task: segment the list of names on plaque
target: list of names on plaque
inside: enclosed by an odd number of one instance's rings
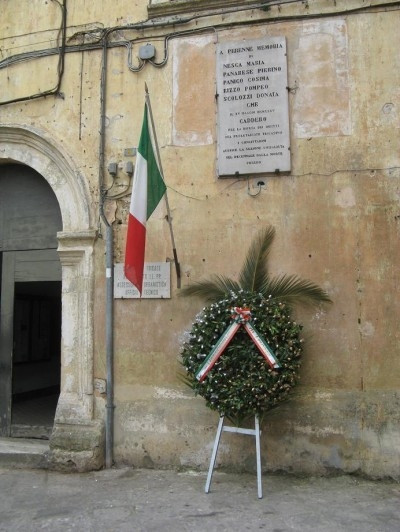
[[[219,176],[229,176],[290,171],[290,149],[286,41],[284,37],[274,37],[262,39],[219,43],[217,47],[218,138],[218,160],[217,167]]]

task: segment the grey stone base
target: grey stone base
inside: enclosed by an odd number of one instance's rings
[[[57,471],[82,472],[101,469],[104,464],[104,427],[102,422],[98,421],[94,421],[87,424],[78,424],[56,423],[50,441],[49,468]]]
[[[298,387],[290,400],[267,413],[262,420],[261,450],[263,471],[282,471],[290,473],[313,475],[333,475],[349,473],[375,478],[387,478],[400,479],[400,392],[396,390],[381,391],[371,390],[362,391],[352,390],[306,389]],[[117,465],[152,468],[188,468],[204,470],[208,468],[218,423],[218,414],[207,409],[203,400],[186,395],[177,396],[170,400],[166,397],[154,398],[141,386],[136,396],[124,403],[116,403],[114,456]],[[218,455],[217,466],[229,471],[255,471],[255,444],[248,436],[233,434],[223,434]]]

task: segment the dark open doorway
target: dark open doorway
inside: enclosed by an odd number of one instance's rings
[[[61,316],[61,283],[56,281],[51,282],[15,282],[14,303],[14,328],[12,383],[11,437],[28,437],[45,438],[49,437],[52,429],[56,407],[60,390],[60,368]]]
[[[60,353],[61,337],[61,265],[57,251],[57,232],[62,229],[61,215],[57,199],[49,184],[37,172],[23,165],[8,164],[0,166],[0,385],[0,436],[48,438],[53,427],[55,411],[59,394],[61,361]]]

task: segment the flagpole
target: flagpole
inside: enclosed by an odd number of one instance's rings
[[[172,225],[172,221],[168,199],[167,190],[164,194],[166,206],[167,214],[167,218],[170,230],[171,240],[173,249],[173,253],[176,271],[177,279],[177,288],[181,288],[181,276],[180,265],[178,259],[175,243],[174,235]],[[145,96],[146,102],[148,106],[152,130],[156,151],[160,173],[164,182],[165,182],[164,176],[156,133],[153,117],[149,94],[147,85],[145,82]]]

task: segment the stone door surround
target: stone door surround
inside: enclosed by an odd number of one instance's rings
[[[61,357],[61,391],[56,413],[53,435],[57,443],[56,461],[62,463],[64,459],[75,468],[81,470],[93,468],[88,450],[70,441],[71,434],[76,434],[79,441],[80,426],[83,432],[99,424],[94,421],[93,398],[93,291],[94,285],[93,256],[96,233],[91,199],[87,184],[78,168],[69,156],[37,130],[19,126],[8,125],[0,127],[0,162],[18,162],[33,168],[47,180],[58,200],[62,216],[63,230],[57,234],[58,240],[58,251],[62,268],[62,334]],[[63,433],[68,434],[70,439],[62,437]],[[70,453],[74,447],[76,456]],[[93,437],[90,444],[93,447]]]

